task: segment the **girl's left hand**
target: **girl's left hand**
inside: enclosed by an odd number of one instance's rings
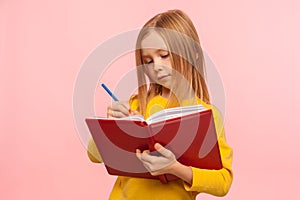
[[[155,176],[163,174],[169,173],[172,171],[172,167],[177,161],[174,154],[169,150],[165,148],[161,145],[157,143],[153,146],[160,155],[159,156],[153,155],[151,155],[149,150],[146,150],[142,152],[138,149],[136,151],[136,155],[138,159],[142,162],[145,167],[151,174],[151,175]]]

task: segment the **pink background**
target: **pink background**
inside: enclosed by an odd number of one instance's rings
[[[257,0],[247,1],[236,0],[222,1],[168,1],[158,0],[144,1],[140,0],[120,1],[112,0],[104,2],[94,1],[54,0],[50,1],[28,0],[1,0],[0,5],[0,91],[1,95],[0,114],[0,199],[107,199],[116,177],[108,176],[103,166],[91,163],[86,155],[86,151],[75,129],[72,110],[72,94],[75,80],[81,64],[94,48],[109,38],[122,32],[141,27],[148,19],[157,13],[176,8],[182,9],[191,17],[199,33],[202,44],[218,68],[223,80],[226,93],[226,128],[227,138],[234,150],[234,179],[232,187],[225,199],[297,199],[292,195],[298,191],[300,162],[299,149],[299,121],[300,101],[299,88],[300,84],[299,37],[300,33],[299,18],[300,3],[295,0],[278,1],[270,0],[261,1]],[[218,199],[210,195],[200,194],[197,199]],[[122,67],[130,67],[132,61],[126,61]],[[111,82],[117,81],[119,77],[112,77]],[[103,104],[102,114],[107,107]]]

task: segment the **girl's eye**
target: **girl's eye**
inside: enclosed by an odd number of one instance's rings
[[[166,58],[170,55],[168,54],[164,54],[166,55],[161,55],[162,58]]]
[[[154,61],[150,60],[149,61],[145,61],[145,64],[150,64]]]

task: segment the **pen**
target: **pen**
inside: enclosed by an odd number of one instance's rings
[[[119,101],[117,97],[111,92],[105,84],[101,84],[101,85],[106,91],[113,99],[115,101]]]

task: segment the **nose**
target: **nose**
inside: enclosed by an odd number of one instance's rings
[[[154,66],[154,70],[156,71],[158,71],[162,70],[163,66],[163,64],[161,60],[161,58],[157,58],[153,60],[154,64],[153,62]]]

